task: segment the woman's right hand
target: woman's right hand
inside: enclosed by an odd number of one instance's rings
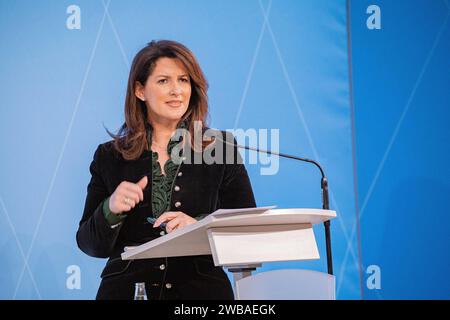
[[[140,180],[136,183],[126,182],[128,181],[122,181],[117,187],[111,196],[109,200],[109,209],[113,214],[118,215],[124,212],[128,212],[133,208],[141,201],[143,201],[143,190],[146,186],[148,182],[147,175]]]

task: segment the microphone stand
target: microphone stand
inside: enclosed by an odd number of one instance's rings
[[[293,159],[314,164],[320,171],[321,175],[322,203],[322,208],[325,210],[330,210],[329,203],[328,182],[323,170],[319,163],[313,160],[276,152],[235,144],[228,143],[230,142],[222,141],[231,145],[236,146],[236,147],[263,153],[276,155],[280,157]],[[327,264],[328,274],[333,275],[333,268],[331,246],[330,220],[324,221],[325,235],[326,244]]]

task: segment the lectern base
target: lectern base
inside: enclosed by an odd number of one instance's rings
[[[283,270],[275,270],[263,272],[250,276],[241,278],[235,282],[234,292],[236,300],[335,300],[335,277],[326,273],[309,270],[289,269]]]

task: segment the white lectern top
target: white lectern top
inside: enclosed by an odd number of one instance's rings
[[[198,222],[176,230],[166,235],[136,247],[126,247],[122,255],[123,260],[212,254],[216,265],[228,266],[246,263],[258,263],[272,261],[282,261],[312,259],[318,259],[319,255],[313,232],[312,225],[324,222],[336,217],[336,212],[331,210],[311,209],[277,209],[273,207],[266,207],[239,209],[220,209]]]

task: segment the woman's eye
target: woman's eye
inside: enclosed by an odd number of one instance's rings
[[[187,83],[189,82],[189,79],[185,78],[182,78],[181,81]]]
[[[159,82],[158,83],[164,84],[167,83],[167,79],[161,79],[157,81]]]

